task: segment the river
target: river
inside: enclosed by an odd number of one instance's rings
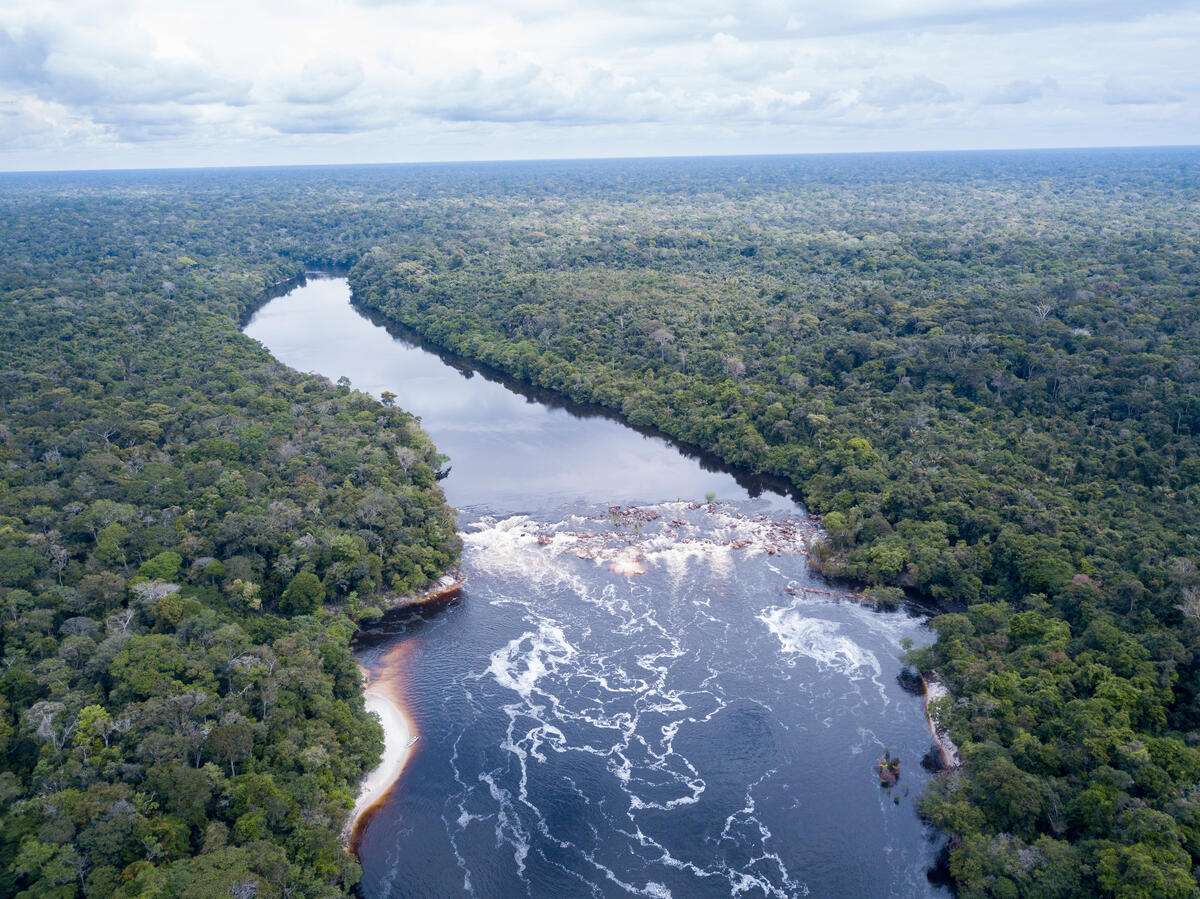
[[[901,640],[928,643],[933,636],[912,611],[881,612],[855,601],[808,569],[805,548],[813,529],[802,508],[769,482],[732,474],[695,452],[432,352],[356,312],[344,278],[310,278],[306,284],[262,306],[244,330],[295,369],[350,379],[356,390],[397,393],[397,404],[417,415],[453,468],[442,483],[463,531],[466,588],[448,605],[394,614],[361,635],[358,651],[363,666],[396,685],[421,737],[396,788],[365,826],[359,840],[364,896],[596,897],[913,897],[949,895],[928,881],[939,839],[917,817],[915,802],[929,778],[918,762],[931,746],[920,699],[899,686]],[[902,761],[902,779],[891,791],[880,788],[873,765],[887,748]]]

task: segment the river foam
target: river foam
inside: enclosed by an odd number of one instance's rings
[[[483,516],[465,529],[464,564],[471,574],[466,603],[487,604],[505,621],[506,636],[490,648],[482,665],[459,675],[464,719],[475,723],[455,735],[448,755],[455,785],[441,816],[466,894],[483,895],[479,857],[485,846],[499,847],[522,883],[570,882],[581,895],[802,897],[811,888],[789,854],[792,826],[780,807],[809,763],[793,748],[799,735],[838,730],[835,716],[816,704],[827,695],[856,721],[890,705],[880,652],[892,652],[919,624],[911,619],[836,600],[830,590],[807,574],[806,550],[815,527],[801,519],[750,514],[735,505],[667,503],[541,518],[527,515]],[[844,738],[847,749],[874,755],[880,739],[860,723]],[[852,705],[826,687],[813,691],[815,681],[849,685]],[[815,666],[802,683],[793,676],[801,659]],[[856,690],[860,682],[874,683],[880,695],[869,698]]]
[[[666,571],[677,587],[695,564],[705,564],[714,576],[727,576],[731,571],[735,557],[806,555],[810,540],[820,530],[809,519],[747,514],[728,504],[671,502],[644,506],[610,507],[605,515],[571,516],[556,522],[543,522],[523,514],[501,518],[485,517],[473,523],[463,540],[473,552],[472,561],[492,573],[519,574],[541,583],[562,577],[564,569],[554,561],[563,554],[590,560],[622,576],[639,576],[654,568]]]
[[[807,616],[795,605],[771,609],[759,617],[779,639],[784,653],[805,657],[812,660],[822,669],[834,671],[853,681],[865,677],[875,680],[881,676],[882,668],[876,655],[841,633],[841,624]]]
[[[905,615],[879,615],[812,575],[806,555],[817,525],[783,496],[746,497],[747,483],[611,421],[544,405],[394,339],[353,311],[345,281],[315,282],[264,309],[247,330],[288,365],[351,379],[360,390],[395,392],[453,461],[453,473],[441,483],[464,528],[465,592],[444,604],[388,613],[359,645],[360,660],[377,675],[391,670],[383,646],[408,647],[419,660],[388,686],[420,716],[421,740],[405,768],[405,783],[361,832],[364,895],[636,896],[725,899],[731,895],[779,899],[806,894],[929,897],[922,870],[935,853],[908,798],[899,807],[882,798],[870,763],[885,743],[908,759],[923,755],[929,740],[918,701],[894,684],[899,639],[923,634]],[[627,503],[712,493],[731,502]],[[789,612],[828,623],[805,637]],[[923,769],[906,764],[905,778],[919,794]]]

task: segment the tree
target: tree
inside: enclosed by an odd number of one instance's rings
[[[101,743],[107,748],[114,729],[111,715],[100,705],[89,705],[80,710],[76,723],[74,743],[84,749],[95,748],[96,744]]]
[[[170,581],[176,577],[182,564],[182,558],[178,553],[171,551],[165,551],[158,554],[141,565],[138,570],[139,575],[153,580]]]
[[[248,758],[253,750],[253,733],[246,724],[237,723],[225,725],[218,725],[211,730],[205,742],[206,751],[215,759],[229,764],[231,777],[236,775],[235,763]]]
[[[660,349],[660,358],[665,361],[665,347],[669,344],[674,344],[675,340],[674,335],[662,328],[658,328],[651,332],[650,336],[658,345]]]
[[[285,614],[294,615],[308,614],[318,609],[325,598],[325,589],[319,578],[310,571],[301,571],[294,576],[282,594],[280,608]]]

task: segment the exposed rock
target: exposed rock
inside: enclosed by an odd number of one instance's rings
[[[925,695],[925,686],[919,671],[912,667],[905,667],[897,676],[897,681],[901,688],[906,692],[913,695]]]
[[[946,728],[934,720],[930,712],[930,705],[933,701],[950,695],[947,687],[936,673],[931,671],[922,676],[925,695],[925,707],[927,722],[942,762],[942,770],[951,770],[961,767],[962,763],[957,746],[952,741]]]
[[[390,609],[398,609],[435,602],[451,598],[459,592],[466,582],[466,576],[459,568],[451,568],[430,587],[423,591],[385,599],[385,608]]]
[[[936,773],[946,770],[941,751],[937,744],[931,744],[929,749],[922,758],[920,762],[922,768],[932,773]]]
[[[885,747],[885,753],[877,762],[876,767],[881,787],[890,788],[896,784],[900,776],[900,761],[898,757],[892,757],[889,750]]]

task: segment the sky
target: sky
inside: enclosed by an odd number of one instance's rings
[[[469,2],[390,0],[0,0],[0,170],[82,169],[964,149],[1200,144],[1200,4],[1192,0],[685,0],[548,0]]]

